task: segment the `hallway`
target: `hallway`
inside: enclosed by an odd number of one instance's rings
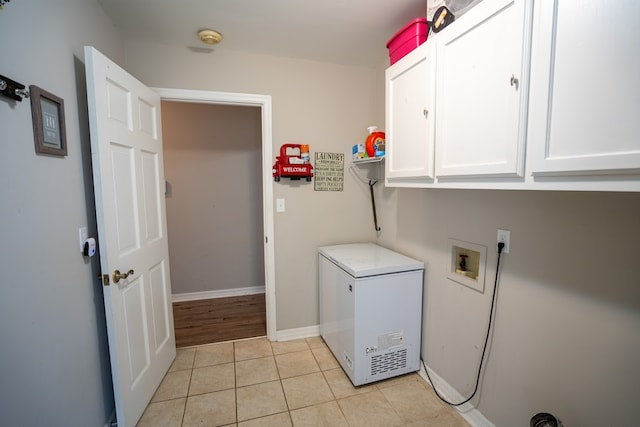
[[[173,309],[176,344],[177,348],[222,342],[262,336],[266,336],[266,315],[265,294],[259,294],[176,302],[172,304]]]

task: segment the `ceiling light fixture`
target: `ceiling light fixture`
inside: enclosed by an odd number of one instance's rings
[[[202,42],[206,44],[211,45],[217,44],[221,42],[223,38],[222,34],[214,30],[208,29],[203,29],[197,32],[199,38]]]

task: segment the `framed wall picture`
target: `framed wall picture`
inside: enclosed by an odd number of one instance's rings
[[[51,93],[34,85],[29,86],[31,104],[34,135],[35,149],[37,153],[53,155],[63,157],[67,155],[67,146],[65,126],[64,103],[62,99]]]

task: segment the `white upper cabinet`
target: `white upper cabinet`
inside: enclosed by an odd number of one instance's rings
[[[435,98],[435,44],[428,40],[386,70],[386,131],[385,178],[388,185],[399,179],[413,179],[423,182],[432,182],[434,170],[434,138]]]
[[[437,40],[436,157],[436,175],[439,180],[451,177],[522,177],[524,173],[524,160],[526,131],[529,42],[531,12],[525,6],[525,0],[484,0],[436,36]]]
[[[531,102],[529,143],[530,171],[536,178],[543,175],[579,175],[636,174],[640,172],[640,24],[640,2],[633,0],[606,2],[599,0],[556,1],[546,0],[536,2],[534,10],[536,24],[532,45]]]
[[[639,0],[619,0],[612,2],[596,0],[483,0],[437,34],[431,34],[427,42],[388,69],[386,75],[387,185],[411,187],[585,191],[640,191],[640,4]]]

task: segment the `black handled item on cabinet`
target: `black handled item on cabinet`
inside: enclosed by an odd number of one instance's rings
[[[451,11],[445,6],[440,6],[434,14],[432,24],[432,28],[435,33],[439,32],[447,26],[454,21],[455,17]]]

